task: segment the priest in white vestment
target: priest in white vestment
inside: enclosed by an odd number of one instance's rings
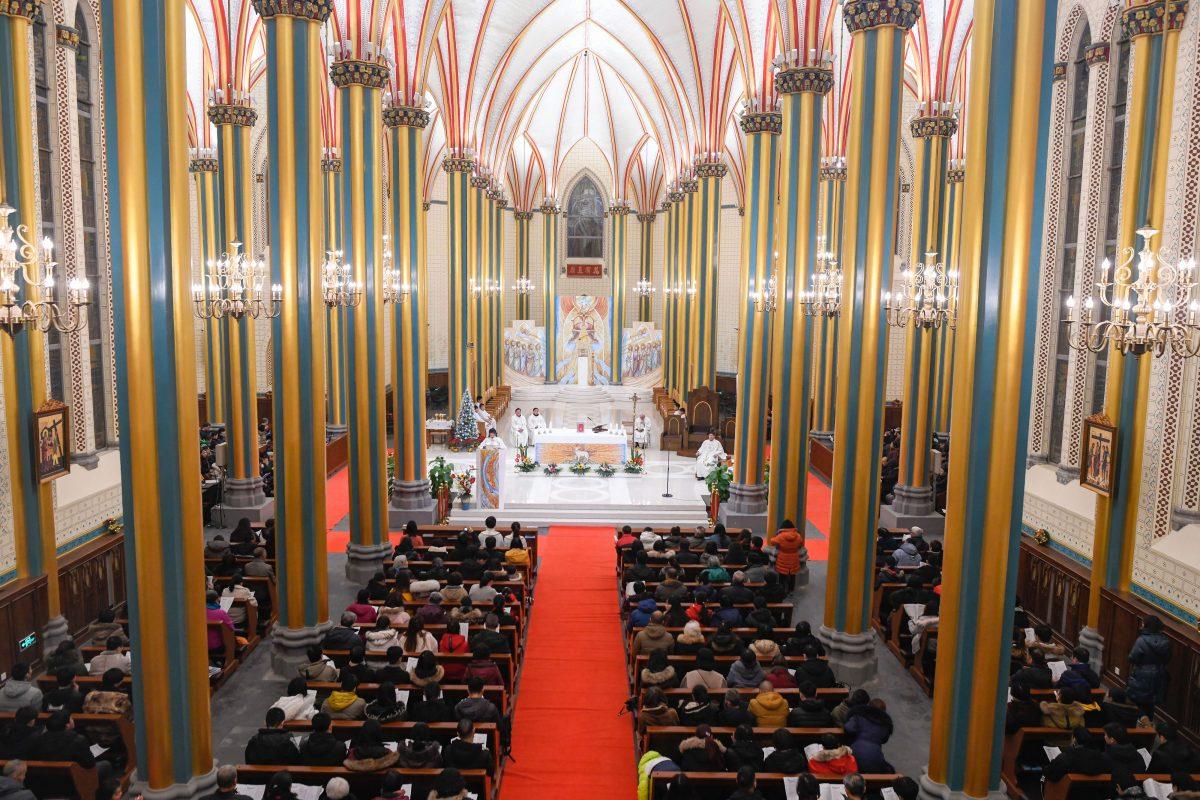
[[[695,464],[697,480],[704,480],[715,466],[727,458],[726,454],[721,443],[712,432],[698,450]]]
[[[549,430],[550,427],[545,417],[540,414],[539,408],[534,407],[528,421],[530,433],[530,441],[535,443],[538,433],[545,430]]]
[[[474,414],[476,421],[484,423],[485,429],[489,430],[495,427],[495,420],[486,409],[482,402],[478,402],[475,406]]]
[[[650,425],[646,418],[645,414],[641,414],[635,422],[633,434],[634,448],[641,450],[647,450],[649,443]]]
[[[528,446],[530,438],[530,431],[528,420],[522,413],[521,408],[516,408],[511,423],[512,436],[514,437],[515,447],[520,448]]]

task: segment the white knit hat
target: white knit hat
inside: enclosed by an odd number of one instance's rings
[[[331,778],[326,786],[325,793],[330,800],[341,800],[349,795],[350,788],[346,779],[339,777]]]

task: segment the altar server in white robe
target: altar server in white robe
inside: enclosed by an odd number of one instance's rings
[[[479,449],[490,447],[496,448],[502,450],[507,449],[507,445],[504,443],[503,439],[499,437],[495,428],[488,429],[488,436],[479,444]]]
[[[721,443],[714,434],[710,433],[706,441],[702,443],[697,453],[696,462],[696,479],[701,480],[705,479],[715,466],[727,458],[726,454]]]
[[[530,438],[530,431],[527,418],[522,413],[521,408],[516,408],[511,423],[511,428],[516,448],[520,448],[528,446]]]
[[[549,430],[549,425],[546,419],[540,413],[539,408],[534,407],[528,421],[530,432],[530,441],[535,441],[539,432]]]
[[[495,420],[486,409],[482,402],[477,402],[475,407],[474,414],[476,421],[484,423],[486,429],[491,429],[495,427]]]
[[[644,413],[635,421],[633,436],[634,447],[641,450],[648,449],[649,441],[650,426]]]

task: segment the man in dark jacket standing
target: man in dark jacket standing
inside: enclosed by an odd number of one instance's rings
[[[1161,619],[1154,615],[1149,615],[1144,619],[1142,628],[1129,655],[1130,670],[1126,690],[1128,699],[1138,705],[1144,715],[1153,720],[1155,706],[1164,698],[1168,677],[1166,667],[1170,660],[1172,652],[1171,642],[1164,632]]]
[[[300,753],[291,737],[283,728],[285,717],[283,709],[273,706],[266,713],[265,721],[266,727],[260,729],[247,743],[245,751],[245,762],[251,765],[291,765],[300,763]]]
[[[331,719],[326,713],[319,712],[311,720],[312,733],[304,740],[299,749],[300,763],[313,766],[341,766],[346,757],[347,749],[344,741],[330,733]]]

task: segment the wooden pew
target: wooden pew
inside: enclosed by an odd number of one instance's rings
[[[675,668],[677,678],[681,679],[683,675],[694,667],[696,659],[696,655],[668,655],[668,663]],[[642,691],[641,671],[648,665],[649,655],[638,655],[633,664],[633,682],[634,694],[640,695]],[[733,662],[738,660],[738,656],[732,655],[718,655],[713,658],[719,671],[726,674]],[[805,658],[801,656],[784,656],[785,662],[788,667],[793,669],[804,662]]]
[[[87,737],[92,744],[96,744],[88,734],[90,730],[97,728],[113,728],[118,735],[126,760],[124,770],[116,773],[115,776],[124,782],[132,772],[136,764],[135,738],[132,720],[120,714],[92,713],[79,712],[70,715],[77,731]],[[0,727],[7,726],[15,720],[16,712],[0,712]],[[44,711],[38,715],[39,723],[44,724],[52,715]]]
[[[680,742],[696,735],[695,726],[648,726],[640,739],[640,752],[644,753],[650,750],[654,750],[664,754],[678,755]],[[818,728],[789,728],[788,730],[801,748],[808,744],[820,741],[823,736],[831,734],[841,739],[844,735],[842,727]],[[762,746],[770,746],[773,733],[778,729],[771,727],[755,727],[753,730],[755,741]],[[731,743],[735,727],[714,727],[710,728],[713,736],[727,746]]]
[[[767,608],[774,616],[777,626],[785,627],[790,624],[793,611],[792,603],[784,602],[782,603],[768,603]],[[742,612],[743,617],[755,608],[751,602],[742,604],[734,604],[734,608]],[[720,609],[720,604],[716,602],[705,603],[705,607],[714,610]],[[658,609],[665,612],[669,607],[669,603],[656,603]],[[622,617],[627,617],[628,613],[623,613]]]
[[[503,711],[508,708],[509,694],[503,685],[490,685],[484,687],[483,696]],[[444,684],[440,686],[444,700],[452,706],[468,696],[468,687],[462,684]],[[331,693],[340,689],[340,684],[336,682],[310,681],[306,682],[308,690],[317,692],[317,707]],[[377,691],[379,683],[360,683],[357,689],[358,695],[369,702]],[[411,685],[396,685],[397,689],[414,692],[421,691]]]
[[[795,628],[777,627],[772,630],[770,635],[766,637],[782,646],[790,638],[795,635]],[[733,633],[745,642],[764,638],[756,628],[741,627],[732,629]],[[631,653],[633,640],[640,631],[644,630],[644,626],[638,626],[630,629],[627,638],[627,644]],[[714,627],[702,627],[701,631],[706,638],[710,638],[718,629]],[[675,639],[684,629],[680,627],[667,627],[667,632]]]
[[[736,789],[736,773],[728,772],[685,772],[686,775],[702,800],[726,800]],[[769,800],[782,800],[785,796],[783,785],[784,778],[789,777],[781,773],[767,773],[759,772],[756,776],[760,792]],[[651,799],[665,797],[669,784],[680,774],[664,771],[651,774]],[[889,787],[902,776],[898,774],[863,774],[870,792],[877,794],[881,789]],[[818,778],[819,783],[841,784],[841,778]]]
[[[492,757],[492,765],[489,771],[493,777],[498,776],[500,771],[499,732],[495,723],[476,723],[475,728],[476,734],[483,734],[487,740],[486,747]],[[381,724],[384,741],[399,741],[410,737],[412,729],[419,723],[400,721]],[[332,734],[348,742],[362,727],[365,721],[355,720],[332,720],[330,730]],[[457,735],[457,723],[445,722],[427,723],[433,737],[444,746]],[[294,720],[284,723],[284,729],[295,734],[311,733],[311,720]]]
[[[520,654],[522,642],[518,626],[500,626],[499,633],[507,639],[511,654],[516,655]],[[447,629],[452,628],[457,634],[458,626],[444,625],[430,625],[423,628],[438,640],[445,633]],[[468,627],[469,634],[468,641],[473,633],[485,631],[485,626],[481,624],[473,624]],[[369,623],[356,623],[354,627],[364,633],[369,630],[373,630],[375,626]],[[392,622],[391,629],[404,630],[406,626],[396,622]]]
[[[494,654],[490,658],[497,666],[504,680],[504,687],[511,696],[513,691],[515,674],[513,656],[509,654]],[[443,665],[457,662],[465,665],[471,661],[473,657],[470,653],[454,654],[436,653],[438,663]],[[333,661],[335,665],[341,668],[348,662],[349,651],[324,649],[324,654]],[[366,658],[373,661],[386,660],[386,653],[382,651],[366,651]]]
[[[1086,775],[1070,773],[1059,781],[1048,781],[1043,784],[1042,800],[1077,800],[1109,797],[1111,792],[1112,775]],[[1162,783],[1170,783],[1171,775],[1159,773],[1140,773],[1133,776],[1140,784],[1149,778]],[[1192,779],[1200,782],[1200,774],[1192,774]]]
[[[1023,727],[1005,738],[1002,753],[1001,778],[1010,796],[1020,799],[1026,796],[1020,785],[1025,774],[1019,770],[1019,757],[1023,749],[1048,745],[1059,746],[1070,741],[1071,731],[1053,727]],[[1154,742],[1155,732],[1153,728],[1131,728],[1126,730],[1136,745],[1149,747]],[[1103,728],[1093,728],[1089,731],[1096,737],[1103,736]],[[1047,783],[1047,787],[1053,784]]]
[[[389,771],[355,772],[342,767],[326,767],[287,765],[241,765],[237,767],[239,785],[262,785],[267,783],[273,775],[280,771],[288,771],[291,775],[295,784],[324,787],[332,777],[342,777],[349,783],[351,792],[358,798],[370,798],[380,795],[383,777]],[[427,796],[437,776],[443,771],[439,768],[429,769],[396,769],[404,778],[405,784],[412,784],[411,798],[423,798]],[[469,792],[484,800],[491,797],[493,781],[485,770],[466,770],[460,771]]]
[[[27,771],[25,782],[26,788],[37,789],[37,796],[41,798],[71,798],[71,800],[94,800],[99,784],[99,780],[95,768],[86,768],[70,761],[41,761],[25,760]],[[0,760],[0,769],[7,764],[7,760]]]
[[[816,689],[817,696],[827,708],[832,709],[848,697],[850,689],[842,687]],[[676,707],[691,699],[691,691],[683,687],[663,690],[669,705]],[[799,689],[775,689],[781,695],[788,701],[789,707],[794,707],[800,701]],[[723,708],[725,689],[709,690],[709,700],[715,705]],[[748,701],[759,693],[757,688],[740,688],[736,690],[743,700]],[[643,698],[639,694],[638,703],[640,709]]]

